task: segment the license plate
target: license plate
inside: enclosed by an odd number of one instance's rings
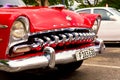
[[[78,61],[81,60],[91,57],[96,56],[95,50],[92,48],[86,48],[88,49],[83,49],[76,51],[75,56]]]

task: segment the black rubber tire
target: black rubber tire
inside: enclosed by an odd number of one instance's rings
[[[79,61],[66,64],[62,64],[57,66],[58,71],[68,73],[68,72],[72,72],[79,68],[82,64],[83,62],[83,60]]]

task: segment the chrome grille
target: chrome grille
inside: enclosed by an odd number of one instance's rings
[[[90,31],[89,29],[85,29],[77,28],[78,29],[74,28],[69,28],[71,29],[66,29],[54,30],[48,31],[37,33],[35,33],[31,35],[30,36],[28,40],[28,42],[31,42],[36,44],[41,47],[48,46],[52,46],[52,48],[54,44],[54,48],[56,46],[61,46],[71,44],[78,44],[79,42],[83,42],[81,43],[85,42],[85,43],[93,41],[95,37],[95,33],[91,32]]]
[[[73,28],[67,28],[63,29],[58,29],[46,31],[39,32],[30,34],[28,38],[28,41],[27,41],[20,43],[17,44],[12,46],[11,47],[9,51],[10,55],[9,53],[10,57],[12,57],[20,55],[41,52],[42,55],[43,50],[46,46],[53,47],[51,48],[55,49],[56,52],[70,50],[76,49],[80,49],[82,47],[86,47],[94,45],[94,44],[91,43],[94,41],[95,37],[96,36],[94,32],[90,31],[89,29]],[[22,53],[24,54],[21,54]]]

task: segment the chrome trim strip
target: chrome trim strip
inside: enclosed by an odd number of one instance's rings
[[[3,29],[8,28],[8,26],[6,25],[0,25],[0,28]]]

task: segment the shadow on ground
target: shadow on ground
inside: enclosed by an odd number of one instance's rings
[[[37,70],[33,72],[28,72],[30,71],[26,72],[12,73],[1,72],[0,74],[1,76],[0,75],[0,80],[62,80],[70,77],[74,74],[78,72],[77,71],[70,73],[63,73],[62,71],[60,72],[56,70],[54,70],[42,71],[44,72]]]
[[[108,47],[120,47],[120,43],[105,43],[105,46]]]

